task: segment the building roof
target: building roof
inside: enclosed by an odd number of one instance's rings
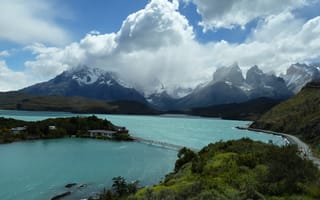
[[[116,131],[106,130],[88,130],[89,133],[94,133],[109,134],[113,134],[118,133]]]

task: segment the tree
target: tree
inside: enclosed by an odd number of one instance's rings
[[[99,200],[115,200],[116,198],[115,199],[114,195],[110,189],[106,190],[104,189],[103,193],[99,195]]]
[[[176,161],[175,166],[175,171],[177,172],[182,166],[188,162],[192,161],[196,156],[196,153],[195,153],[191,150],[185,147],[181,149],[180,150],[178,154],[178,158],[180,158]]]
[[[119,176],[117,177],[115,177],[111,180],[113,180],[112,188],[113,190],[119,197],[127,194],[127,186],[126,181],[123,177]]]
[[[127,189],[129,194],[133,194],[137,192],[138,188],[138,185],[139,181],[134,181],[134,182],[127,184]]]

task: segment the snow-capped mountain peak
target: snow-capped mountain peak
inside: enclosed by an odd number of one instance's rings
[[[76,81],[79,85],[89,85],[96,84],[112,86],[118,84],[126,88],[133,88],[132,86],[121,79],[120,79],[118,75],[112,72],[108,72],[102,69],[98,68],[93,68],[83,65],[85,66],[79,66],[70,70],[66,71],[65,74],[67,77],[71,77],[71,79]]]
[[[73,96],[82,96],[95,99],[100,99],[113,101],[114,100],[132,100],[142,102],[146,102],[145,98],[141,95],[138,91],[131,87],[123,81],[114,73],[105,71],[99,68],[93,68],[85,66],[80,66],[66,71],[52,79],[46,82],[40,83],[23,89],[20,91],[27,93],[39,95],[50,95]]]

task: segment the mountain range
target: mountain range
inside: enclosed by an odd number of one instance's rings
[[[35,95],[48,96],[79,96],[94,99],[113,101],[125,100],[126,101],[135,101],[146,104],[160,110],[184,110],[197,107],[204,107],[221,104],[238,103],[262,97],[266,97],[272,99],[282,100],[287,99],[296,93],[308,82],[316,79],[320,79],[320,65],[310,65],[297,63],[290,66],[285,74],[277,75],[264,73],[258,66],[254,66],[249,69],[244,77],[240,67],[236,64],[226,67],[218,68],[213,75],[212,80],[205,84],[202,84],[196,87],[186,95],[181,98],[170,96],[165,89],[159,91],[149,95],[145,95],[143,91],[139,91],[124,81],[120,79],[117,74],[100,69],[86,66],[79,66],[70,70],[65,71],[49,81],[33,85],[20,90],[19,92]]]

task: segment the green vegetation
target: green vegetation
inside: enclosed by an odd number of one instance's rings
[[[88,130],[98,130],[96,129],[113,131],[117,133],[112,138],[108,138],[103,136],[97,136],[98,139],[130,140],[131,140],[127,130],[123,129],[114,125],[107,120],[100,119],[95,116],[88,117],[80,117],[62,118],[48,119],[41,121],[33,122],[29,122],[12,119],[0,118],[0,143],[8,143],[16,141],[24,140],[37,139],[46,139],[68,137],[90,137],[88,134]],[[19,126],[18,130],[14,130],[18,128]]]
[[[113,180],[112,189],[105,190],[99,195],[98,199],[101,200],[108,200],[127,199],[128,197],[128,196],[136,193],[138,189],[138,181],[135,181],[131,183],[127,183],[125,179],[123,177],[119,176],[120,177],[114,177]],[[89,200],[91,199],[93,198],[89,198]]]
[[[166,176],[165,180],[154,186],[140,189],[134,194],[129,196],[125,195],[113,195],[119,194],[119,190],[114,188],[103,193],[106,195],[99,200],[119,199],[142,200],[209,200],[213,199],[226,200],[230,199],[235,200],[260,199],[281,200],[320,199],[320,173],[311,161],[302,158],[298,156],[298,149],[294,146],[286,146],[280,147],[259,142],[255,142],[248,139],[242,139],[236,141],[220,142],[208,145],[197,154],[186,148],[180,150],[176,163],[174,172]],[[106,194],[113,194],[111,198]]]
[[[308,143],[312,145],[315,149],[318,144],[320,144],[320,82],[311,82],[305,87],[294,97],[276,106],[265,114],[255,122],[251,126],[251,128],[255,128],[275,131],[278,132],[284,132],[290,134],[296,135],[303,140]]]
[[[158,114],[159,112],[153,109],[142,103],[131,101],[117,101],[111,102],[100,100],[91,99],[82,97],[74,97],[52,96],[37,96],[16,92],[5,92],[0,94],[0,109],[11,110],[18,110],[41,111],[61,111],[77,113],[97,113],[120,114],[146,114],[150,115],[154,114]]]

